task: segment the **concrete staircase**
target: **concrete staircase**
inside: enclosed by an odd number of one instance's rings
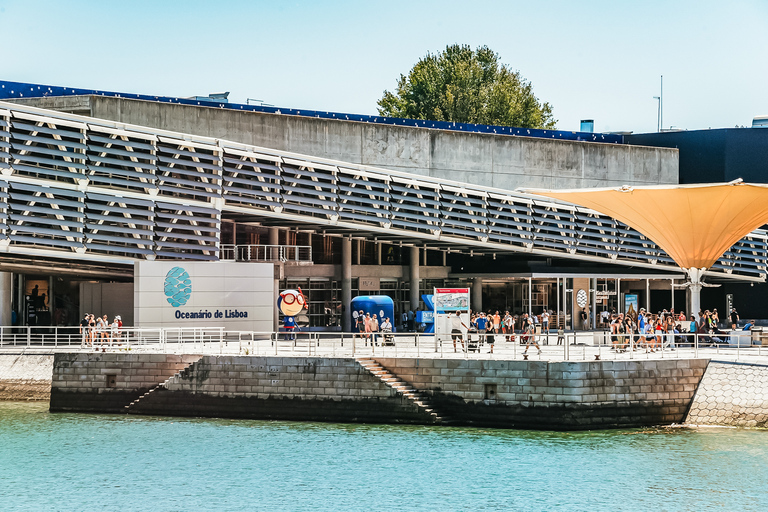
[[[367,371],[417,406],[423,412],[431,416],[433,423],[445,425],[451,423],[451,420],[436,410],[432,404],[428,394],[415,390],[411,385],[397,377],[375,360],[371,358],[360,358],[355,360]]]
[[[187,376],[191,368],[196,362],[192,362],[186,367],[164,381],[151,388],[151,389],[129,404],[125,406],[126,413],[130,414],[132,410],[136,407],[136,405],[160,388],[165,388],[167,383],[171,380],[175,378],[179,378],[183,376]]]

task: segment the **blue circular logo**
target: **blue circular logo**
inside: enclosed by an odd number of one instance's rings
[[[182,267],[174,267],[166,275],[164,286],[164,292],[168,301],[173,307],[177,307],[185,305],[189,300],[191,293],[191,279],[188,273]]]

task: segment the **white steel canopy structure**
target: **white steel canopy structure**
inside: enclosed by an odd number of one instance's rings
[[[270,226],[301,226],[331,234],[360,236],[442,250],[482,253],[516,253],[644,267],[675,272],[679,269],[672,257],[650,239],[616,218],[585,208],[526,193],[507,191],[202,137],[128,125],[0,102],[0,247],[8,253],[132,265],[135,260],[160,258],[218,260],[222,215],[235,216]],[[766,232],[755,230],[739,240],[708,269],[713,276],[763,282],[766,274]]]

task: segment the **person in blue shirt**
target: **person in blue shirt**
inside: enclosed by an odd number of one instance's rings
[[[755,322],[755,320],[751,320],[743,327],[743,331],[748,331],[754,326]]]
[[[484,313],[481,312],[476,319],[476,326],[478,331],[480,344],[486,342],[486,334],[487,330],[488,320]]]

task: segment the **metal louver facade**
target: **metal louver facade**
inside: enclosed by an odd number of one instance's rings
[[[225,141],[132,126],[0,102],[0,246],[9,252],[131,263],[136,260],[160,258],[218,260],[222,213],[316,225],[436,247],[492,252],[516,252],[679,271],[670,257],[638,232],[598,212],[535,196],[255,147]],[[710,269],[713,275],[749,280],[765,280],[768,236],[759,229],[737,243]]]

